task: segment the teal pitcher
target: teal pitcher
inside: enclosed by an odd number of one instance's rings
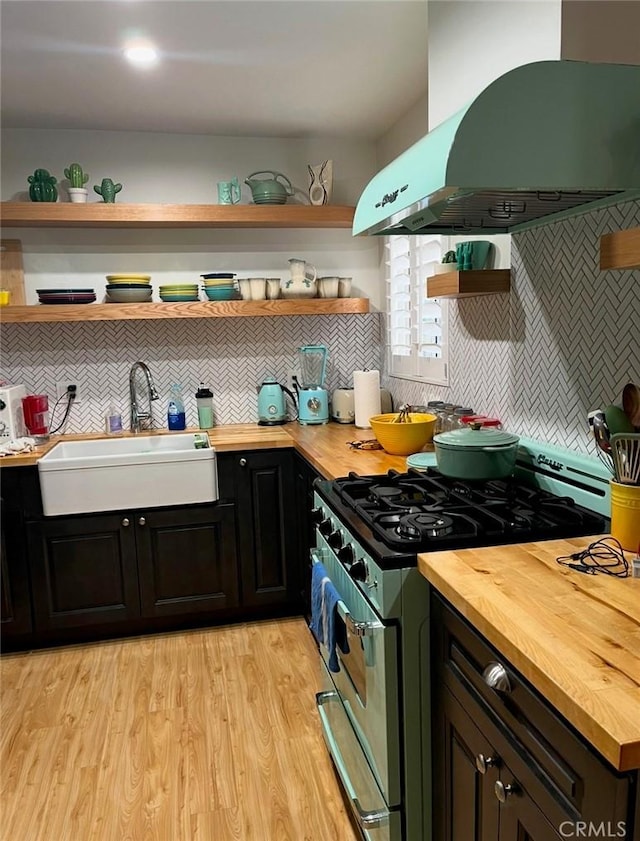
[[[252,192],[253,200],[255,204],[285,204],[288,196],[294,195],[294,189],[291,183],[287,177],[281,173],[273,171],[259,171],[252,174],[245,179],[245,183],[249,186]],[[267,175],[273,177],[259,180],[254,177],[260,175]]]

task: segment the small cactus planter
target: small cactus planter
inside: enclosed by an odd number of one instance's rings
[[[443,255],[441,263],[436,265],[434,271],[435,274],[440,274],[452,272],[458,270],[458,266],[456,258],[456,251],[450,250]]]
[[[116,195],[122,188],[122,184],[113,182],[111,178],[103,178],[101,184],[102,185],[94,185],[94,190],[98,195],[102,196],[103,202],[108,203],[114,203]]]
[[[75,188],[83,188],[89,179],[89,174],[84,172],[81,165],[77,163],[72,163],[68,168],[64,169],[65,178],[68,179],[70,187]]]
[[[58,197],[56,184],[58,180],[45,169],[36,169],[33,175],[28,176],[29,190],[29,196],[31,201],[36,202],[56,202]]]
[[[64,169],[64,174],[69,183],[67,190],[71,203],[86,203],[88,195],[88,191],[84,186],[87,182],[89,178],[89,174],[84,172],[81,165],[77,163],[72,163],[69,167]]]

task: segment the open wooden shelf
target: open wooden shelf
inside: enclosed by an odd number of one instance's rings
[[[337,298],[333,299],[305,299],[244,301],[124,304],[112,304],[6,306],[0,309],[0,321],[4,323],[69,322],[190,318],[245,317],[347,314],[361,314],[369,312],[369,300],[360,298]]]
[[[428,298],[443,298],[450,297],[455,298],[470,297],[510,292],[510,269],[478,270],[453,271],[428,277],[426,284]]]
[[[167,228],[352,228],[355,207],[334,205],[313,206],[288,204],[280,205],[213,205],[137,204],[96,202],[84,204],[29,202],[1,202],[0,207],[0,219],[3,227]]]
[[[603,235],[600,240],[600,270],[617,269],[633,269],[640,268],[640,227]]]

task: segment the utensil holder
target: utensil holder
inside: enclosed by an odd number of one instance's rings
[[[634,485],[628,485],[611,480],[610,484],[611,492],[611,535],[617,539],[625,550],[632,552],[637,552],[640,544],[640,486]]]

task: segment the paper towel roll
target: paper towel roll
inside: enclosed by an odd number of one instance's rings
[[[381,410],[380,387],[380,376],[378,370],[370,370],[366,371],[353,371],[354,391],[355,425],[360,428],[370,428],[369,419],[372,415],[380,414]]]

